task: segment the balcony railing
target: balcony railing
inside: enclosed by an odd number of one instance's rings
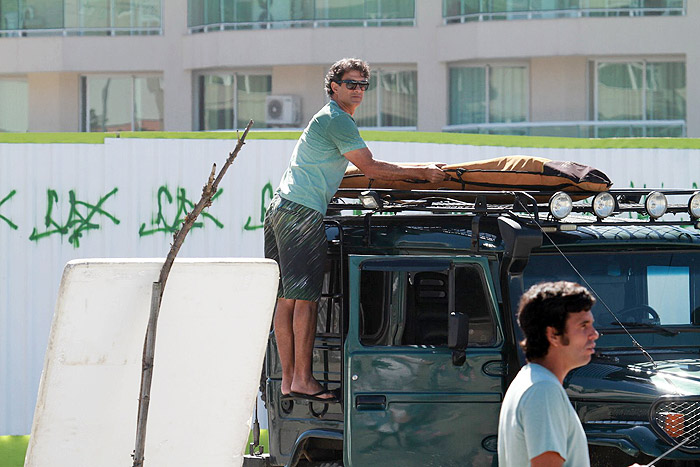
[[[39,4],[25,0],[3,0],[0,5],[0,37],[27,36],[43,36],[106,35],[110,36],[125,35],[159,35],[163,33],[162,22],[162,0],[44,0]]]
[[[570,121],[536,122],[498,123],[450,125],[443,127],[443,131],[465,133],[536,136],[591,138],[628,137],[686,137],[686,120],[630,120],[628,121]]]
[[[546,3],[540,0],[508,0],[504,1],[480,0],[443,0],[443,20],[445,24],[463,23],[477,21],[564,18],[637,16],[668,16],[685,15],[687,10],[687,0],[554,0]]]
[[[367,1],[358,1],[346,4],[317,0],[278,2],[273,3],[272,0],[262,0],[255,2],[236,0],[220,0],[216,1],[188,0],[188,26],[190,33],[194,33],[227,30],[302,28],[345,27],[415,26],[415,0],[407,0],[400,2],[379,0]]]

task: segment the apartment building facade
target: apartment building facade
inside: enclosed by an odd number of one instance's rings
[[[37,131],[220,130],[240,128],[252,117],[256,128],[300,128],[327,101],[322,82],[328,66],[340,57],[355,56],[369,61],[373,69],[372,83],[355,118],[362,128],[585,137],[665,136],[700,136],[700,1],[681,0],[167,0],[0,0],[0,131]]]

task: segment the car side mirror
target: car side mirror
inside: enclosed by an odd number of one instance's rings
[[[469,331],[469,319],[466,313],[452,311],[448,317],[448,348],[452,349],[452,354],[453,364],[457,366],[463,365],[466,359],[466,355],[465,350],[468,345]]]

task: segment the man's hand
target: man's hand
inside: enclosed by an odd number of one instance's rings
[[[424,169],[424,175],[423,179],[431,183],[434,183],[445,180],[448,180],[450,176],[440,168],[447,164],[441,163],[434,163],[427,165]]]

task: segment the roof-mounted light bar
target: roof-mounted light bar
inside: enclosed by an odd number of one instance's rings
[[[562,230],[585,224],[613,224],[617,222],[629,222],[628,218],[616,220],[616,215],[620,213],[630,213],[647,214],[636,219],[641,223],[649,220],[662,222],[669,225],[688,225],[688,219],[663,219],[666,214],[681,215],[686,214],[690,216],[690,223],[700,230],[700,190],[668,189],[653,191],[642,189],[613,190],[597,193],[588,193],[593,197],[581,203],[574,204],[571,196],[582,201],[582,193],[577,192],[570,195],[562,190],[549,197],[547,206],[550,219],[557,222],[556,230]],[[374,211],[429,211],[437,213],[475,212],[493,214],[500,214],[520,209],[522,199],[528,198],[532,201],[525,210],[532,213],[538,218],[538,205],[540,212],[544,211],[542,204],[545,192],[527,191],[483,191],[445,190],[344,189],[337,202],[331,203],[328,208],[343,209],[359,209]],[[568,225],[565,219],[574,212],[594,215],[587,217],[578,217]],[[688,196],[686,204],[670,204],[670,199],[679,196]],[[344,204],[340,199],[352,197],[358,197],[361,204]],[[505,201],[510,197],[514,199],[512,203]]]

